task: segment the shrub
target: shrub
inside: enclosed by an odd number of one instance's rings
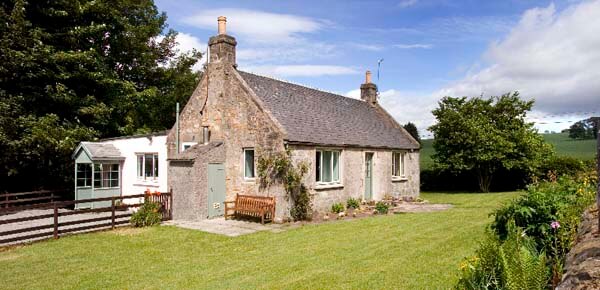
[[[378,213],[383,214],[387,214],[389,209],[389,206],[385,203],[381,201],[380,201],[376,203],[375,208],[376,209]]]
[[[537,176],[543,178],[550,172],[557,176],[568,175],[575,175],[579,173],[583,172],[589,169],[589,165],[585,162],[579,159],[571,157],[563,156],[556,156],[551,158],[546,162],[539,168]]]
[[[307,188],[303,183],[303,179],[308,171],[308,164],[305,162],[300,162],[294,166],[291,156],[292,152],[289,148],[284,152],[280,152],[273,154],[260,153],[258,160],[257,167],[259,182],[261,190],[268,190],[271,185],[275,182],[282,183],[286,192],[286,199],[291,201],[290,215],[295,220],[308,220],[312,218],[311,214],[312,208],[310,195]]]
[[[344,211],[344,205],[341,203],[334,203],[331,208],[331,211],[334,213],[339,213]]]
[[[465,260],[461,265],[461,276],[457,287],[463,289],[543,289],[548,283],[548,278],[552,276],[552,284],[554,288],[562,276],[562,265],[565,256],[574,241],[581,216],[586,207],[593,203],[596,188],[595,171],[579,173],[576,177],[550,175],[550,180],[530,185],[526,193],[493,213],[494,219],[488,239],[479,247],[475,258]]]
[[[162,215],[160,210],[161,208],[161,204],[157,202],[153,202],[146,198],[143,204],[138,211],[133,214],[130,221],[134,227],[143,227],[156,225],[160,223],[162,219]]]
[[[579,177],[562,176],[554,181],[545,181],[529,186],[526,194],[493,213],[494,219],[491,227],[503,240],[508,234],[508,221],[514,221],[517,226],[523,228],[534,241],[538,250],[548,248],[553,242],[553,237],[550,225],[554,221],[559,221],[561,225],[561,230],[569,234],[561,236],[559,251],[560,256],[566,254],[575,236],[577,227],[581,216],[586,207],[593,203],[595,186],[589,176],[583,175]]]
[[[475,256],[464,260],[461,264],[461,274],[456,289],[544,289],[548,280],[548,273],[546,267],[546,262],[545,253],[536,251],[533,241],[519,228],[512,224],[507,240],[501,241],[494,233],[488,232],[486,239],[479,247]]]
[[[359,199],[349,198],[346,203],[346,206],[349,210],[350,208],[357,209],[360,207],[360,202],[357,200]]]

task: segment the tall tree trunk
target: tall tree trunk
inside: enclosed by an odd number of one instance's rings
[[[492,179],[492,173],[486,168],[479,168],[476,170],[477,174],[478,182],[480,191],[486,193],[490,191]]]

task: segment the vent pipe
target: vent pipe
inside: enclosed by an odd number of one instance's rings
[[[209,128],[208,126],[204,126],[203,129],[203,144],[205,144],[205,145],[209,143]]]

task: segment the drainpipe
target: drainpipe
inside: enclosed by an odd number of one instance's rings
[[[205,145],[209,143],[209,128],[208,126],[204,126],[203,129],[203,144]]]
[[[179,120],[180,106],[178,101],[176,104],[176,149],[177,147],[176,151],[178,155],[180,152],[180,144],[179,139],[180,135]]]

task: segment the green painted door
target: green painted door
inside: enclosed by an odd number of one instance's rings
[[[208,164],[208,217],[210,218],[224,215],[225,188],[225,173],[224,164]]]
[[[373,195],[372,189],[373,171],[373,153],[365,153],[365,199],[367,200],[371,200]]]

